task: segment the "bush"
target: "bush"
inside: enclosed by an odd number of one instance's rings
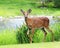
[[[26,33],[27,33],[28,28],[24,25],[20,28],[18,28],[17,34],[16,38],[17,36],[18,43],[29,43],[29,39]]]

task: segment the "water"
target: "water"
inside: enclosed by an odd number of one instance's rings
[[[16,17],[12,18],[14,17],[10,18],[4,18],[0,17],[0,31],[3,30],[8,29],[12,29],[10,28],[16,29],[17,27],[21,27],[25,22],[25,21],[24,17],[22,17],[18,16],[20,17]],[[52,25],[57,21],[53,19],[53,16],[45,16],[48,17],[50,21],[50,25]]]
[[[24,22],[25,24],[24,17],[19,17],[21,18],[2,18],[2,21],[0,18],[0,31],[3,30],[8,29],[12,29],[10,28],[16,29],[17,27],[21,27],[23,24]]]

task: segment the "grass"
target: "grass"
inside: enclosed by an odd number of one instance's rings
[[[6,7],[7,8],[1,7],[0,10],[0,16],[6,17],[13,16],[18,16],[23,14],[20,12],[20,9],[27,10],[30,8],[32,9],[31,15],[42,15],[55,16],[60,16],[60,12],[59,14],[60,10],[60,9],[50,8],[33,8],[26,6],[28,7],[25,7],[21,6],[23,7],[12,6],[11,4],[11,7],[9,7],[10,5],[4,7]],[[15,7],[15,8],[14,9],[14,7]],[[17,7],[17,8],[16,9],[16,7]],[[37,11],[36,12],[36,10],[37,10]]]
[[[39,43],[27,44],[22,44],[10,45],[6,45],[0,46],[0,48],[59,48],[60,46],[60,42],[47,42],[45,43]]]
[[[13,0],[6,0],[2,1],[2,0],[0,2],[0,16],[7,17],[14,16],[12,17],[22,15],[22,12],[21,14],[20,9],[27,10],[30,8],[32,9],[31,15],[47,15],[52,16],[50,15],[55,16],[60,16],[60,12],[59,14],[60,10],[60,9],[56,8],[37,8],[40,4],[35,3],[31,3],[36,1],[25,0],[27,1],[23,0],[17,0],[19,1],[15,0],[11,1]]]
[[[55,35],[55,39],[56,41],[60,40],[60,23],[56,23],[58,24],[54,23],[56,24],[52,26],[54,27],[52,27]],[[58,38],[59,38],[59,39],[58,40]]]
[[[17,44],[16,36],[16,32],[13,30],[12,30],[6,29],[8,30],[4,30],[0,32],[0,45],[12,44]]]

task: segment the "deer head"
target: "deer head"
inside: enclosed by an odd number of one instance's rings
[[[26,12],[21,9],[22,14],[23,12],[24,17],[28,17],[28,16],[31,12],[33,10],[30,9]]]

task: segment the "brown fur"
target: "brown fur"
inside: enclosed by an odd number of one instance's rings
[[[41,17],[33,18],[29,18],[27,17],[25,21],[28,27],[31,28],[36,28],[45,27],[49,26],[49,19],[46,17]]]

